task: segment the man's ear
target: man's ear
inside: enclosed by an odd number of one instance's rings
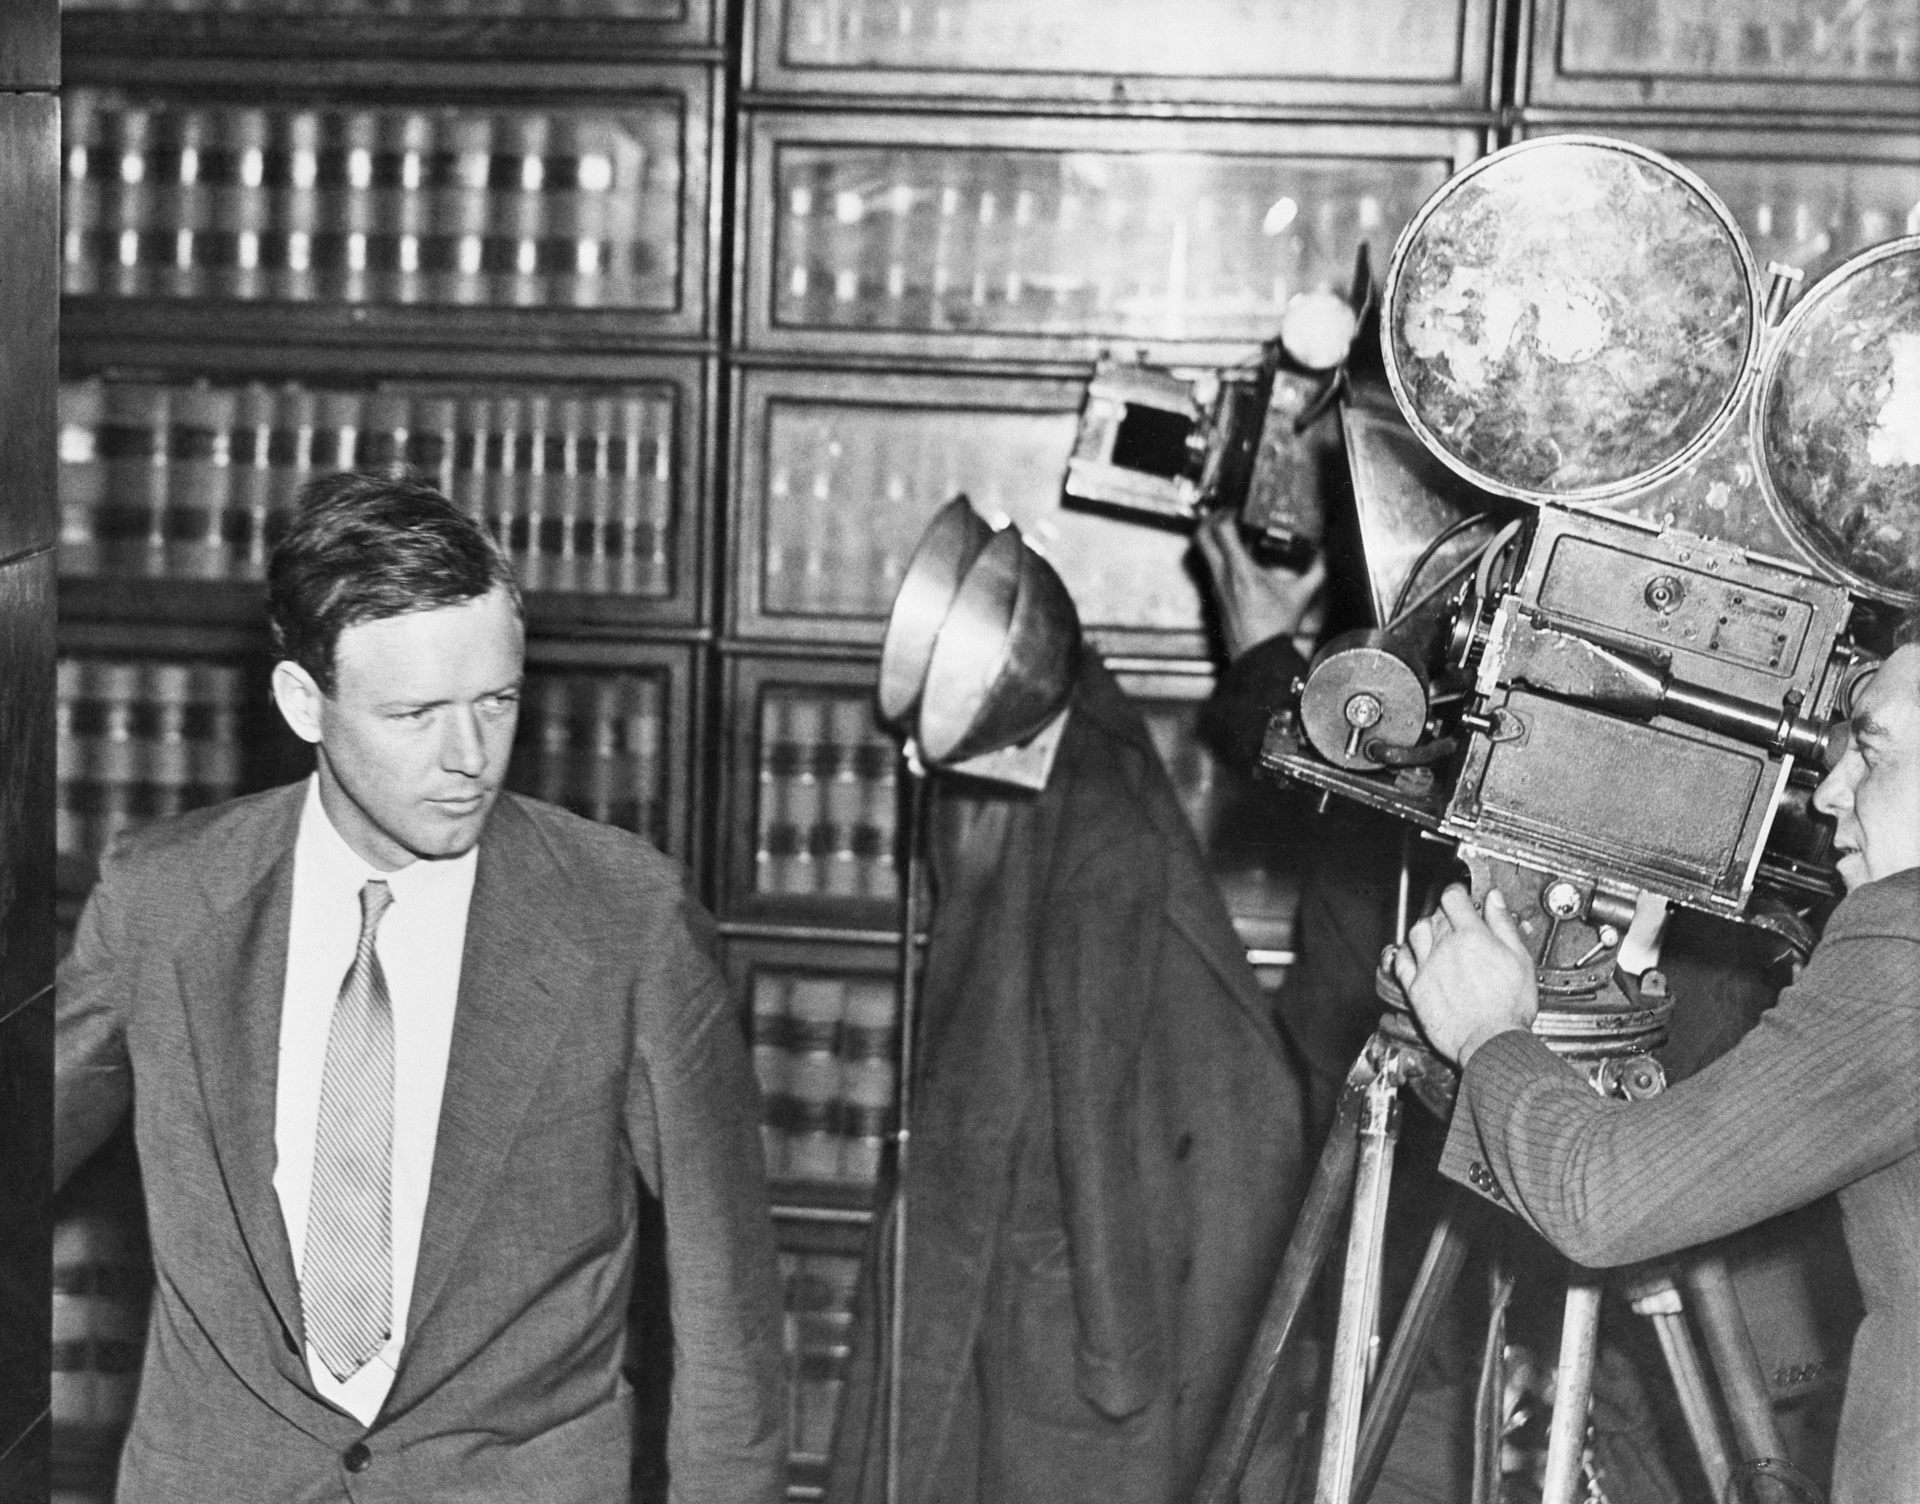
[[[295,734],[305,741],[316,744],[321,740],[321,706],[324,696],[316,682],[306,670],[290,660],[280,660],[274,667],[271,682],[274,699],[281,713]]]

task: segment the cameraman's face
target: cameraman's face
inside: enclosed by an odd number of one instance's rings
[[[1867,680],[1855,697],[1845,753],[1814,794],[1814,807],[1836,819],[1835,847],[1840,856],[1839,872],[1848,890],[1920,865],[1920,644],[1901,647]]]

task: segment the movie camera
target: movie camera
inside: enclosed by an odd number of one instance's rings
[[[1632,1100],[1664,1088],[1655,1049],[1674,1006],[1659,972],[1615,965],[1649,895],[1766,928],[1804,955],[1813,911],[1835,888],[1809,793],[1845,738],[1850,694],[1870,669],[1875,615],[1920,604],[1920,236],[1865,250],[1821,279],[1788,311],[1798,271],[1772,267],[1765,286],[1737,224],[1703,182],[1659,154],[1610,138],[1565,135],[1510,146],[1454,175],[1401,233],[1377,298],[1379,372],[1344,361],[1329,382],[1373,623],[1325,642],[1268,725],[1260,760],[1269,773],[1385,812],[1456,847],[1479,899],[1498,888],[1530,946],[1542,995],[1533,1031],[1603,1093]],[[1387,1011],[1354,1068],[1197,1497],[1208,1504],[1233,1498],[1273,1382],[1348,1201],[1349,1234],[1314,1497],[1365,1497],[1378,1474],[1436,1312],[1465,1262],[1464,1226],[1443,1216],[1391,1346],[1376,1370],[1381,1250],[1402,1087],[1446,1113],[1454,1074],[1428,1051],[1384,962],[1375,983]],[[1202,460],[1189,494],[1163,459],[1132,492],[1114,475],[1151,447],[1126,440],[1140,406],[1144,381],[1103,368],[1090,390],[1067,492],[1116,506],[1137,495],[1242,505],[1289,489],[1279,475],[1237,491],[1235,457],[1264,456],[1276,425],[1297,442],[1312,423],[1274,424],[1272,391],[1234,406],[1196,404],[1184,447]],[[1725,1447],[1673,1285],[1648,1302],[1713,1494],[1783,1467],[1784,1451],[1720,1262],[1696,1257],[1683,1275],[1714,1356],[1738,1450]],[[1570,1504],[1581,1488],[1601,1283],[1578,1269],[1570,1273],[1541,1498]]]
[[[1197,386],[1151,368],[1102,364],[1090,386],[1066,483],[1067,496],[1171,516],[1237,504],[1245,527],[1297,561],[1321,542],[1329,476],[1349,483],[1374,624],[1326,642],[1269,729],[1261,762],[1272,773],[1394,814],[1481,857],[1534,874],[1510,890],[1557,991],[1591,992],[1640,891],[1811,939],[1794,913],[1833,891],[1809,791],[1842,738],[1847,692],[1871,659],[1849,632],[1857,605],[1911,607],[1920,596],[1920,339],[1920,240],[1895,241],[1853,258],[1786,310],[1798,272],[1776,266],[1765,286],[1736,222],[1699,179],[1656,153],[1606,138],[1567,136],[1513,146],[1456,175],[1406,227],[1376,296],[1363,248],[1347,303],[1356,331],[1378,314],[1378,369],[1363,338],[1311,382],[1278,338],[1250,369]]]

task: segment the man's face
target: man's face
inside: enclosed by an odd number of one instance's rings
[[[275,666],[275,696],[295,732],[316,745],[322,805],[336,828],[354,851],[379,870],[393,870],[417,859],[460,856],[476,844],[506,773],[516,723],[524,657],[524,625],[504,588],[466,602],[353,625],[337,638],[334,692],[322,695],[309,675],[292,662]]]
[[[1848,740],[1842,758],[1815,791],[1814,807],[1836,819],[1835,847],[1840,856],[1839,872],[1848,890],[1920,865],[1920,644],[1896,649],[1855,695]]]

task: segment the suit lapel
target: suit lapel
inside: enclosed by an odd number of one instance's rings
[[[284,1329],[298,1348],[303,1333],[292,1255],[273,1182],[279,1029],[292,899],[294,844],[302,786],[295,786],[284,807],[271,807],[267,837],[256,844],[270,863],[255,878],[238,882],[239,894],[210,893],[210,919],[179,952],[175,964],[217,1160],[242,1235],[262,1285]],[[304,1363],[277,1344],[273,1358],[295,1382],[306,1382]]]
[[[565,1025],[560,1004],[577,995],[591,963],[580,946],[569,943],[562,921],[568,879],[526,816],[508,797],[501,798],[482,841],[464,944],[460,984],[425,1218],[408,1320],[407,1347],[435,1308],[459,1252],[492,1190]],[[412,1386],[404,1351],[394,1399]]]

